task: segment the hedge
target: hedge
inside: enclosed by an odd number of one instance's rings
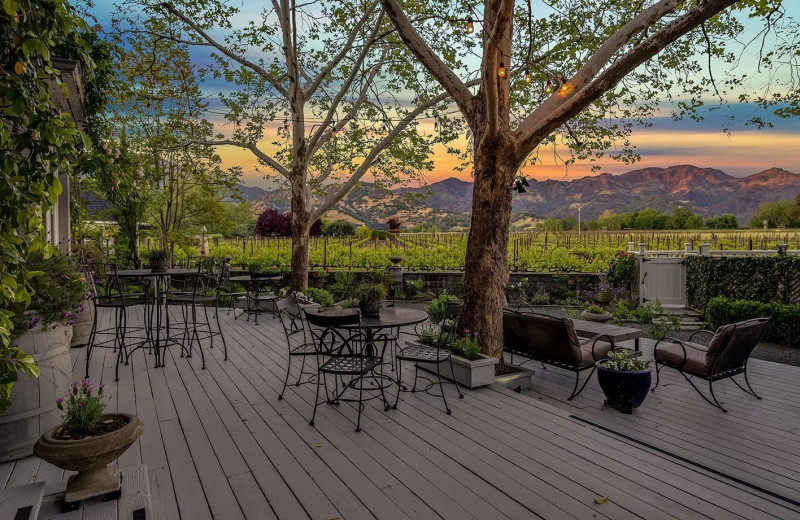
[[[770,317],[770,322],[766,332],[765,339],[773,340],[794,347],[800,346],[800,304],[765,303],[751,300],[734,300],[721,297],[714,297],[708,303],[706,315],[710,325],[714,327],[760,317]]]
[[[687,295],[689,304],[698,309],[705,309],[712,297],[720,296],[733,300],[751,300],[764,303],[800,304],[800,256],[789,256],[785,255],[765,257],[716,257],[691,255],[686,257]]]

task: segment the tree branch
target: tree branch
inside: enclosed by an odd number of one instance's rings
[[[266,164],[288,180],[290,175],[287,169],[271,157],[259,149],[256,145],[244,143],[233,140],[191,140],[180,146],[184,147],[193,144],[208,146],[223,146],[227,145],[234,146],[250,150],[257,158]]]
[[[534,111],[516,131],[517,139],[516,150],[518,158],[527,156],[539,142],[567,121],[574,117],[604,94],[614,88],[620,81],[637,67],[657,54],[666,47],[714,16],[734,4],[737,0],[706,0],[685,14],[674,20],[632,49],[611,65],[594,80],[576,93],[565,102],[549,113],[538,115],[535,119],[531,117],[539,111]]]
[[[389,17],[405,44],[429,72],[441,85],[459,107],[466,120],[472,119],[472,103],[473,95],[461,80],[434,52],[422,38],[413,26],[405,14],[398,0],[381,0],[384,10]]]
[[[346,195],[361,179],[366,173],[382,151],[412,122],[421,114],[426,110],[446,100],[450,97],[448,93],[442,93],[417,107],[406,115],[380,142],[375,145],[354,173],[334,194],[330,196],[319,206],[312,212],[311,221],[313,222],[320,218]]]
[[[170,2],[165,2],[160,5],[179,19],[193,30],[210,45],[229,58],[243,66],[252,70],[267,81],[274,88],[285,97],[287,94],[286,89],[271,76],[267,70],[255,63],[234,53],[229,49],[218,42],[207,33],[196,23],[178,10]]]
[[[613,57],[616,53],[636,35],[646,30],[655,23],[680,5],[685,0],[663,0],[640,13],[620,28],[600,46],[579,70],[566,83],[566,92],[558,89],[535,110],[523,120],[516,130],[517,135],[523,135],[530,134],[539,121],[545,118],[586,86],[595,76]]]
[[[496,133],[499,124],[500,102],[500,96],[503,91],[507,92],[510,73],[510,64],[511,52],[509,52],[509,63],[503,65],[507,67],[506,77],[500,78],[496,73],[499,66],[498,58],[501,54],[505,54],[496,42],[500,41],[506,47],[504,40],[508,32],[513,13],[514,0],[499,0],[496,19],[491,21],[487,18],[494,10],[487,8],[484,14],[485,19],[484,24],[483,62],[481,68],[481,72],[484,79],[482,83],[482,91],[486,108],[487,126],[486,133],[491,135]],[[505,89],[499,82],[506,82]]]

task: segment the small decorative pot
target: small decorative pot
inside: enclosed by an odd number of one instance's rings
[[[612,316],[609,312],[605,311],[601,313],[591,313],[587,311],[583,311],[580,316],[583,320],[600,323],[605,323],[610,320]]]
[[[651,369],[636,371],[623,371],[606,368],[605,363],[609,360],[601,360],[594,363],[598,371],[598,381],[606,397],[605,405],[613,407],[623,413],[631,414],[633,409],[639,407],[644,401],[649,393],[651,382]]]
[[[151,272],[166,272],[169,267],[169,260],[164,260],[162,261],[150,261],[150,268]]]
[[[359,300],[359,309],[363,315],[372,315],[372,316],[380,314],[381,305],[381,301],[367,301]]]
[[[119,491],[120,487],[120,473],[117,467],[106,466],[121,456],[144,432],[144,423],[134,415],[120,413],[104,415],[101,420],[123,417],[129,421],[122,428],[102,435],[75,440],[54,438],[54,434],[61,426],[57,426],[44,433],[34,447],[35,455],[61,469],[79,472],[69,478],[64,501],[70,503]]]

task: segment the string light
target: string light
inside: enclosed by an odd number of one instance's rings
[[[532,74],[531,76],[530,70],[526,69],[524,75],[524,80],[526,84],[527,84],[531,83],[532,79]]]
[[[433,128],[435,132],[438,132],[439,130],[439,121],[438,114],[435,114],[434,117],[434,126]]]
[[[564,79],[563,81],[562,79],[562,84],[559,90],[562,94],[564,94],[569,91],[569,86]]]
[[[474,31],[474,21],[472,17],[471,16],[467,18],[466,29],[466,34],[472,34]]]
[[[497,72],[499,78],[505,78],[507,73],[505,66],[503,61],[501,61]]]

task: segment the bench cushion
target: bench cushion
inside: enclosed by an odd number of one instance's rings
[[[663,343],[659,345],[656,354],[656,360],[666,362],[675,367],[694,374],[704,376],[709,372],[706,364],[707,352],[707,347],[700,344],[688,342],[684,342],[686,349],[686,360],[685,364],[681,365],[684,359],[683,350],[680,345],[673,343]]]

